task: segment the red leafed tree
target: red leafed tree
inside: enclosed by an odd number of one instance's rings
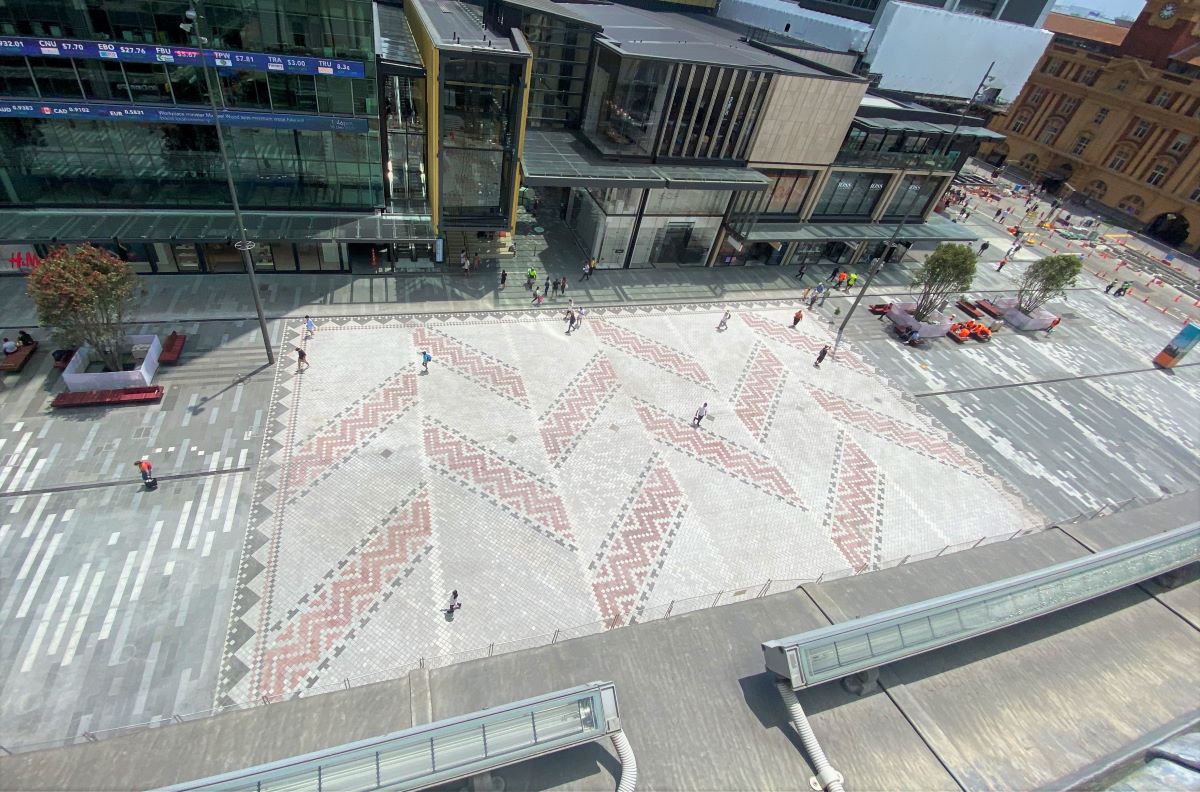
[[[121,350],[124,340],[124,326],[134,307],[139,292],[137,277],[127,264],[107,251],[86,244],[72,249],[62,247],[51,252],[27,277],[27,288],[42,324],[50,327],[56,343],[67,348],[87,343],[110,371],[121,371]]]

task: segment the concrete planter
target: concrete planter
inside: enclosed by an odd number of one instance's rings
[[[86,345],[80,347],[65,368],[62,377],[69,391],[109,390],[150,385],[158,367],[158,360],[162,350],[161,343],[156,335],[133,335],[126,338],[128,349],[146,350],[141,366],[130,371],[85,373],[87,368],[93,358],[92,350]]]
[[[1017,307],[1017,297],[1005,297],[995,300],[995,305],[1004,312],[1003,317],[1006,323],[1019,330],[1046,330],[1057,317],[1053,314],[1043,309],[1039,309],[1032,315],[1028,315],[1020,311]]]
[[[948,332],[951,322],[945,315],[935,311],[931,311],[925,322],[919,322],[913,317],[911,312],[915,309],[917,303],[893,303],[887,315],[893,323],[906,329],[916,327],[921,338],[935,338],[943,336]]]

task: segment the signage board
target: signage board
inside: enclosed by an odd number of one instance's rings
[[[204,125],[213,125],[212,110],[172,106],[166,107],[126,104],[29,101],[0,101],[0,117],[39,118],[63,118],[77,120],[93,120]],[[368,120],[364,118],[310,114],[223,110],[220,114],[221,123],[228,126],[361,133],[368,132]]]

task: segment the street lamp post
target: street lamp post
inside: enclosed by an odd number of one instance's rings
[[[194,36],[200,55],[200,66],[207,90],[221,158],[225,174],[232,207],[240,239],[233,244],[240,251],[246,273],[269,365],[275,362],[274,352],[258,289],[254,266],[250,252],[254,245],[248,238],[239,203],[222,129],[215,87],[209,73],[205,45],[207,40],[200,34],[199,14],[194,4],[190,4],[185,16],[188,21],[180,24],[180,28]]]
[[[874,277],[882,269],[883,257],[876,257],[872,262],[859,292],[838,329],[832,351],[835,357],[846,328],[852,315],[862,300]],[[991,72],[997,62],[992,61],[972,96],[962,111],[958,114],[955,124],[942,153],[948,153],[960,129],[967,114],[991,78]],[[914,207],[909,206],[885,245],[885,251],[894,248],[903,229],[911,217]],[[927,180],[935,174],[937,164],[935,159],[926,175]]]

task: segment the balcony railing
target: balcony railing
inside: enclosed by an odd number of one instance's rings
[[[942,154],[899,152],[877,152],[842,150],[836,156],[834,165],[916,169],[951,170],[958,157],[958,153]]]

